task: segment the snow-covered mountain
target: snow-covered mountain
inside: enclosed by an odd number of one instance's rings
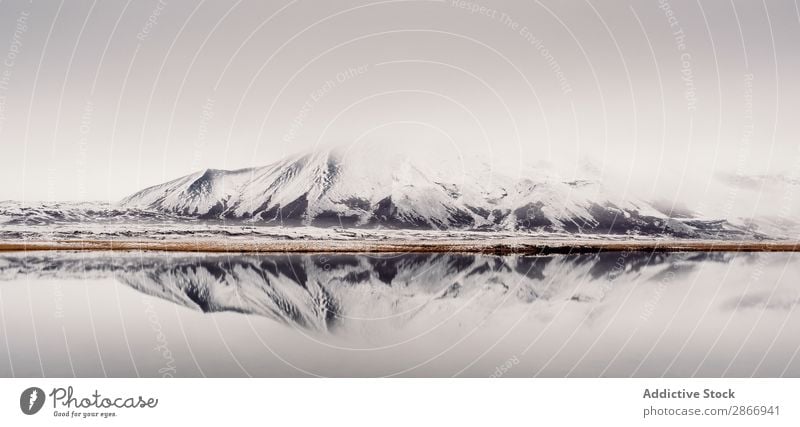
[[[564,180],[541,171],[531,170],[523,176],[508,176],[487,166],[467,170],[462,165],[422,164],[401,155],[379,156],[330,149],[295,155],[264,167],[230,171],[209,169],[143,190],[124,199],[121,207],[191,218],[248,221],[262,224],[430,229],[511,230],[606,234],[636,234],[702,238],[753,236],[747,229],[733,225],[723,219],[700,219],[684,211],[673,214],[666,209],[625,194],[615,194],[594,180]]]
[[[181,218],[156,211],[122,207],[115,204],[94,202],[32,202],[24,203],[13,201],[0,201],[0,225],[26,225],[33,226],[63,223],[71,224],[90,223],[101,225],[111,223],[154,222],[164,223],[179,221]]]

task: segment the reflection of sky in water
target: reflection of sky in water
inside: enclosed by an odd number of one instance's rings
[[[626,253],[538,257],[503,257],[457,254],[413,254],[390,256],[336,255],[240,255],[49,253],[0,255],[0,376],[285,376],[308,375],[339,376],[489,376],[501,365],[510,366],[506,376],[800,376],[797,304],[800,292],[795,284],[800,268],[796,254],[656,254]]]

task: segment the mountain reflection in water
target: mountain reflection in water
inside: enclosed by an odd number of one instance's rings
[[[169,331],[163,300],[192,310],[174,308],[181,331],[170,334],[176,348],[179,335],[195,366],[177,375],[243,375],[239,372],[200,366],[196,354],[205,343],[200,339],[185,332],[195,326],[222,340],[237,366],[247,375],[459,375],[486,376],[512,357],[520,363],[508,376],[744,375],[793,375],[800,373],[796,353],[800,340],[786,332],[798,326],[795,310],[800,293],[790,283],[800,268],[793,254],[615,252],[548,256],[498,256],[454,253],[375,255],[321,254],[297,255],[41,252],[0,256],[0,283],[5,313],[15,317],[10,282],[19,285],[46,282],[67,294],[75,282],[84,284],[113,279],[137,291],[159,308],[159,327]],[[265,347],[273,354],[304,350],[319,353],[337,352],[339,365],[316,361],[307,354],[301,357],[304,368],[281,356],[282,362],[298,370],[285,372],[257,364],[248,368],[239,360],[248,347],[254,352]],[[100,322],[109,308],[98,309],[95,287],[84,288],[94,322]],[[65,320],[42,316],[34,309],[18,317],[33,317],[41,329]],[[119,313],[122,334],[136,333],[138,317]],[[118,290],[110,305],[124,312],[130,298]],[[132,364],[152,362],[152,354],[138,360],[130,350]],[[13,367],[14,337],[6,340]],[[35,305],[52,304],[52,295],[46,303],[34,296]],[[364,361],[362,352],[382,356]],[[66,301],[61,302],[66,313],[73,307]],[[188,312],[216,314],[197,317]],[[133,369],[137,375],[157,375]]]

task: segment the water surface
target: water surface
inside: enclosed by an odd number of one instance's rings
[[[800,300],[798,255],[791,253],[681,253],[659,254],[632,252],[546,256],[496,256],[472,254],[323,255],[266,255],[97,252],[42,252],[0,255],[0,376],[94,377],[225,376],[540,376],[553,377],[704,376],[750,377],[800,376],[800,317],[795,309]]]

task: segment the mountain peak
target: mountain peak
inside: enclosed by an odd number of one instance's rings
[[[700,221],[686,226],[690,218],[671,218],[644,201],[614,195],[597,182],[590,179],[564,181],[547,172],[533,171],[517,177],[506,176],[485,164],[477,169],[470,167],[461,159],[456,163],[405,155],[402,151],[381,147],[359,150],[346,147],[331,147],[296,154],[263,167],[231,171],[209,169],[143,190],[123,200],[123,206],[204,219],[246,221],[263,224],[356,227],[371,227],[497,230],[613,234],[643,233],[685,236],[703,235],[708,231]]]

